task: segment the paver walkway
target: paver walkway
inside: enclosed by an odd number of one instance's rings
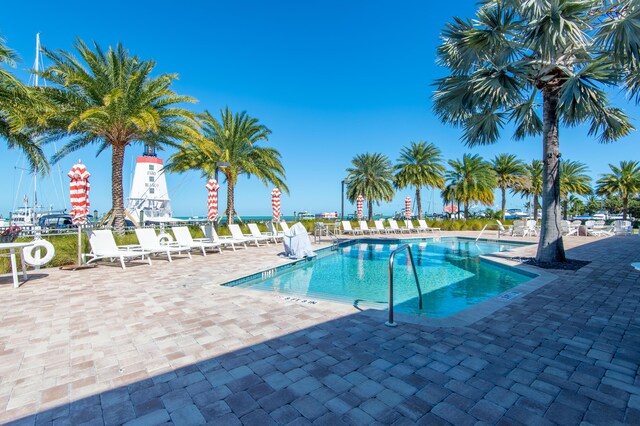
[[[0,288],[0,422],[15,421],[22,424],[165,424],[332,424],[556,424],[640,424],[640,273],[628,265],[640,259],[640,237],[616,237],[605,239],[567,239],[569,257],[593,261],[578,271],[557,271],[558,279],[526,296],[518,298],[489,317],[466,327],[438,328],[407,323],[391,329],[382,325],[378,318],[348,306],[321,302],[315,305],[286,301],[277,295],[211,285],[285,260],[274,258],[278,248],[261,248],[172,262],[154,261],[154,267],[134,266],[124,271],[109,267],[73,273],[45,269],[46,277],[32,279],[18,290],[11,289],[7,279]]]

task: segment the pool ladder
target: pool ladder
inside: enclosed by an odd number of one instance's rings
[[[390,327],[394,327],[398,325],[394,321],[393,293],[394,287],[393,270],[395,255],[403,250],[407,250],[407,256],[409,257],[418,293],[419,307],[422,311],[423,305],[422,294],[416,269],[412,254],[411,247],[407,244],[403,244],[391,252],[389,260],[389,279],[388,283],[389,293],[388,308],[389,314],[388,321],[384,324]]]

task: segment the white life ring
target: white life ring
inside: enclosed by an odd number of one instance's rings
[[[174,241],[173,237],[169,234],[165,232],[158,235],[158,237],[157,237],[160,244],[169,243],[173,242]]]
[[[33,245],[28,246],[23,248],[22,252],[22,256],[25,262],[33,266],[41,266],[51,261],[55,254],[55,249],[53,245],[49,242],[45,240],[36,240]],[[43,248],[46,250],[46,254],[38,259],[35,258],[33,253],[36,248]]]

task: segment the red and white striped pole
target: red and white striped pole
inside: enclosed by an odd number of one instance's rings
[[[405,218],[407,219],[411,219],[412,216],[411,211],[411,197],[408,197],[408,195],[405,199]]]
[[[279,221],[279,220],[281,216],[281,202],[280,200],[281,192],[278,188],[274,188],[271,193],[272,199],[272,217],[274,222]]]
[[[364,198],[362,195],[358,195],[356,200],[357,202],[357,214],[358,220],[362,220],[363,216],[363,206]]]
[[[210,179],[205,187],[208,191],[207,209],[208,215],[208,220],[213,222],[217,220],[218,214],[218,190],[220,186],[215,179]]]

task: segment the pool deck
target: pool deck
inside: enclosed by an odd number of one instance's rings
[[[173,264],[161,259],[128,267],[106,266],[74,272],[49,269],[29,272],[30,279],[18,289],[12,289],[10,276],[0,276],[0,423],[33,424],[205,424],[332,424],[537,424],[640,424],[640,273],[629,265],[640,260],[640,237],[565,237],[568,257],[592,262],[578,271],[540,271],[545,280],[514,298],[500,302],[487,313],[460,324],[441,324],[396,318],[400,326],[393,328],[383,326],[384,313],[325,301],[292,300],[280,295],[218,285],[225,282],[289,262],[278,255],[282,245],[174,259]],[[533,256],[535,245],[516,249],[513,256]],[[445,232],[442,236],[477,236],[477,232]]]

